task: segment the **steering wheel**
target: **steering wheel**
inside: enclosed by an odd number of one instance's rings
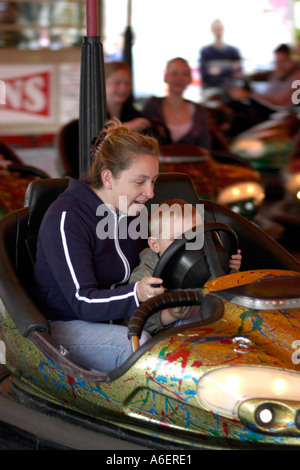
[[[165,276],[173,277],[173,281],[168,286],[168,280],[166,277],[167,289],[171,284],[171,287],[184,290],[170,291],[152,298],[142,304],[131,316],[128,328],[128,335],[131,341],[133,352],[139,348],[139,340],[144,325],[148,317],[157,312],[166,308],[184,306],[201,305],[203,298],[202,291],[189,291],[188,289],[200,288],[209,278],[213,278],[225,275],[229,269],[229,262],[227,268],[224,269],[224,263],[220,257],[220,253],[219,249],[221,245],[213,238],[212,232],[222,231],[228,233],[230,244],[229,253],[236,253],[238,249],[238,238],[236,233],[232,228],[225,224],[217,222],[208,222],[184,233],[180,238],[176,239],[165,251],[157,264],[153,274],[154,277],[161,277],[164,281],[165,286]],[[202,247],[195,250],[188,250],[187,243],[192,243],[203,234]],[[181,285],[176,285],[176,281],[181,281]],[[193,285],[185,285],[186,281]],[[202,268],[205,272],[203,277]]]
[[[139,348],[139,340],[146,320],[153,314],[163,309],[181,306],[201,305],[203,297],[202,291],[174,291],[172,292],[166,292],[151,298],[142,304],[135,311],[130,318],[128,329],[128,336],[131,342],[133,353]]]
[[[232,254],[237,252],[239,246],[237,234],[231,227],[223,223],[217,222],[209,222],[191,229],[175,240],[166,250],[161,257],[154,270],[153,276],[162,278],[164,282],[164,287],[171,289],[188,289],[201,287],[210,278],[216,278],[229,273],[229,258]],[[226,232],[229,237],[229,248],[227,253],[222,245],[221,241],[215,236],[218,231]]]

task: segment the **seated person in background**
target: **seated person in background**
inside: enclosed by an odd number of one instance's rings
[[[223,41],[224,27],[221,21],[218,19],[211,24],[211,30],[214,37],[215,38],[213,44],[205,47],[201,50],[200,66],[200,72],[202,80],[202,84],[203,88],[221,87],[226,79],[239,76],[241,73],[241,61],[240,54],[237,48],[226,44]]]
[[[186,60],[182,58],[175,58],[168,62],[165,75],[165,82],[167,83],[169,90],[168,96],[164,97],[151,97],[145,104],[143,114],[147,119],[160,121],[166,125],[170,134],[170,140],[160,143],[165,144],[173,143],[197,145],[210,150],[210,139],[208,127],[208,118],[205,108],[198,104],[183,98],[184,91],[191,82],[191,70]]]
[[[0,25],[6,26],[6,28],[1,28],[0,35],[0,47],[16,47],[27,40],[18,27],[20,26],[20,14],[19,5],[15,2],[5,2],[6,6],[1,6],[1,16]],[[5,9],[3,13],[3,8]]]
[[[106,104],[107,107],[108,119],[116,118],[120,120],[124,126],[131,130],[140,132],[150,127],[150,122],[142,116],[142,115],[131,103],[132,82],[130,66],[125,63],[121,62],[107,62],[105,66]]]
[[[295,90],[292,86],[293,82],[300,79],[300,68],[293,58],[291,49],[287,45],[283,44],[276,48],[274,52],[275,56],[275,69],[270,77],[267,89],[263,94],[252,92],[253,91],[237,88],[232,88],[230,91],[230,97],[235,100],[240,100],[251,99],[252,106],[258,105],[256,109],[259,115],[260,111],[263,118],[267,118],[269,114],[274,111],[267,106],[276,106],[289,107],[293,106],[292,95]]]
[[[178,199],[167,200],[160,204],[152,213],[149,226],[150,235],[148,239],[149,248],[147,248],[140,253],[140,263],[132,272],[129,282],[134,283],[147,276],[152,276],[156,265],[162,255],[174,240],[190,229],[202,223],[201,215],[192,204],[188,204],[184,200]],[[151,316],[147,321],[145,326],[145,330],[152,335],[171,325],[176,326],[195,321],[199,321],[198,307],[175,307],[177,308],[166,309]],[[241,265],[241,249],[238,253],[231,256],[230,263],[231,272],[238,272]]]

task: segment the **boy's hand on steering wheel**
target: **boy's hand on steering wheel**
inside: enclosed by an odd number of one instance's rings
[[[231,256],[231,258],[229,264],[231,271],[230,271],[231,273],[236,272],[238,272],[241,266],[241,262],[242,258],[241,251],[242,250],[238,249],[237,254]]]

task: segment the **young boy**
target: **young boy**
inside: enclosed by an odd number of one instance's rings
[[[183,200],[179,199],[165,201],[156,208],[151,215],[149,227],[150,235],[148,239],[148,243],[149,247],[142,251],[140,255],[140,263],[133,271],[129,280],[130,284],[136,282],[146,276],[153,276],[153,272],[157,263],[162,255],[175,239],[179,237],[188,230],[202,223],[202,219],[200,214],[193,205],[187,203]],[[166,309],[159,313],[151,316],[146,323],[145,328],[152,335],[157,333],[174,322],[178,325],[180,320],[180,324],[199,320],[198,308],[188,307],[177,307],[170,309]],[[241,249],[238,253],[231,256],[230,263],[231,272],[235,272],[239,271],[241,264]]]

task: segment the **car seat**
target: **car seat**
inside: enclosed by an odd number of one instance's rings
[[[58,158],[57,165],[58,174],[62,176],[67,176],[77,178],[79,177],[79,119],[74,119],[63,126],[59,131],[56,138],[56,146],[58,154]]]

